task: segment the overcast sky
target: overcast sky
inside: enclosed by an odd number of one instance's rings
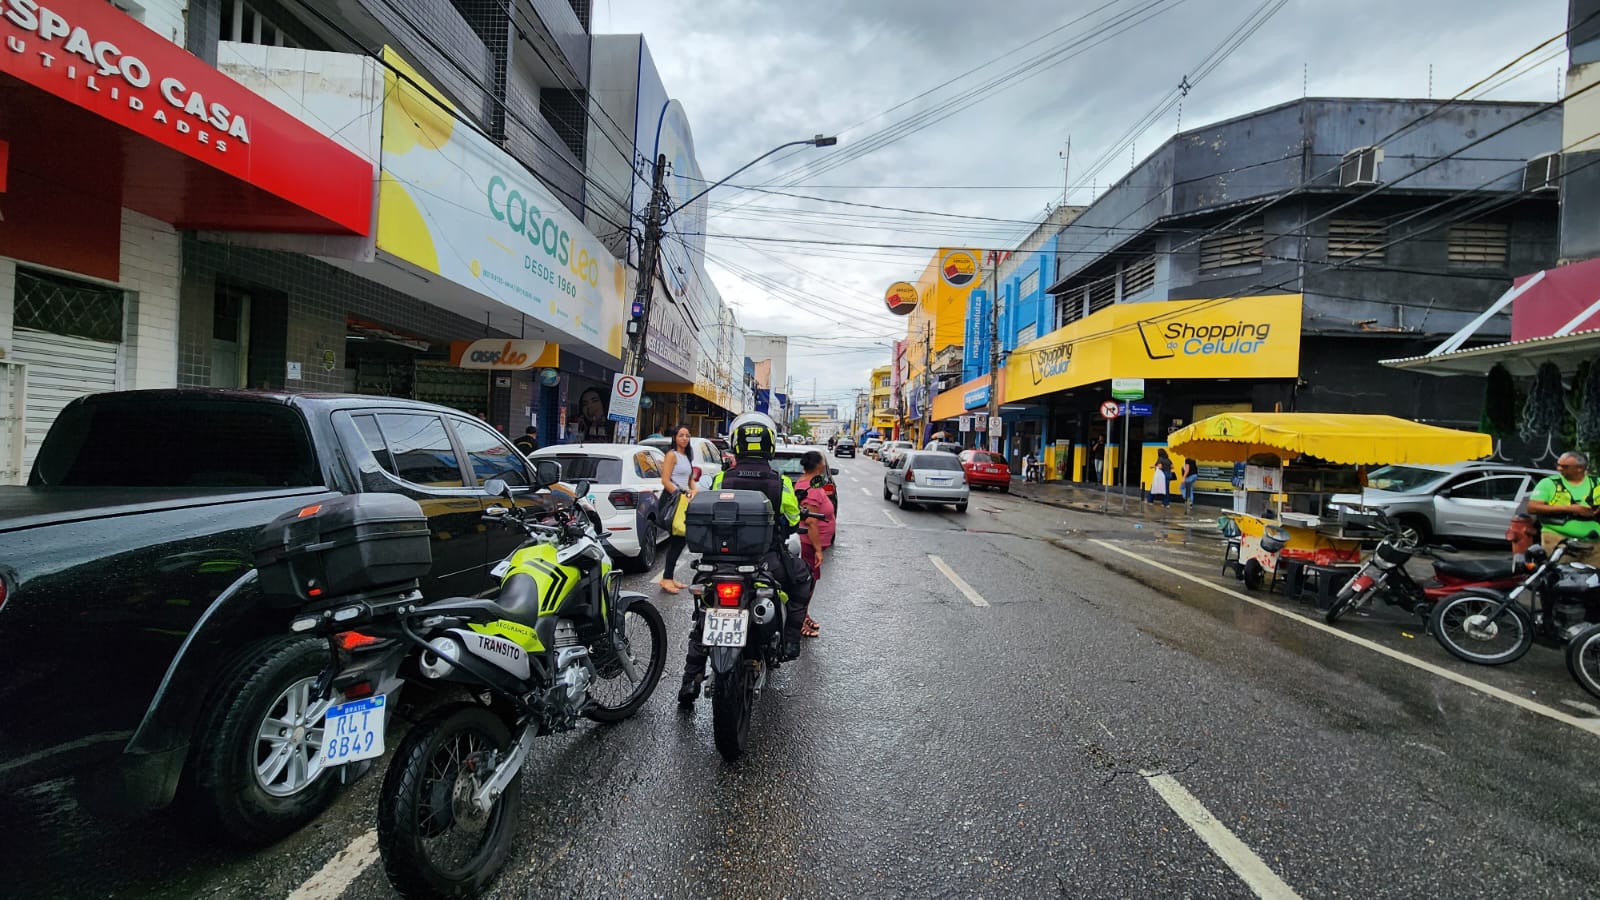
[[[812,336],[791,341],[789,368],[800,398],[840,402],[866,386],[868,370],[889,361],[888,341],[904,335],[904,321],[886,312],[881,295],[891,282],[916,278],[937,246],[1012,247],[1063,193],[1063,148],[1071,136],[1070,202],[1081,204],[1131,169],[1125,148],[1090,177],[1091,168],[1186,76],[1191,82],[1208,57],[1262,7],[1260,0],[1013,0],[985,3],[946,0],[594,0],[596,33],[643,33],[669,93],[687,107],[702,172],[715,180],[778,144],[824,132],[841,136],[838,148],[789,150],[732,182],[824,198],[905,208],[916,212],[879,211],[725,188],[714,196],[710,223],[708,248],[710,274],[746,329]],[[1290,0],[1192,90],[1181,106],[1182,128],[1188,129],[1302,96],[1451,97],[1565,29],[1565,0]],[[1515,67],[1485,99],[1553,100],[1565,58],[1560,40]],[[1146,129],[1132,149],[1140,160],[1178,130],[1177,108]],[[949,117],[853,159],[906,118],[946,113]],[[984,87],[1026,61],[1055,52],[1025,75]],[[795,171],[802,164],[838,165],[827,172]],[[751,237],[844,242],[841,247]],[[1012,220],[990,223],[950,214]],[[871,249],[864,244],[914,245]]]

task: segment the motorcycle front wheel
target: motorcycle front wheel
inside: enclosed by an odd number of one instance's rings
[[[584,714],[592,720],[604,723],[619,722],[635,714],[650,696],[658,683],[665,665],[667,640],[666,629],[661,614],[650,602],[636,599],[623,614],[618,631],[604,639],[608,646],[592,648],[601,680],[590,684],[588,692],[593,704]],[[618,655],[626,653],[639,677],[637,682],[631,680]]]
[[[378,844],[390,883],[401,896],[409,898],[458,898],[476,895],[491,881],[505,861],[515,831],[521,804],[521,774],[512,780],[486,813],[479,810],[471,799],[491,758],[503,759],[512,746],[511,732],[500,718],[483,707],[468,705],[443,709],[412,728],[397,750],[385,777],[379,802]]]
[[[1481,665],[1496,666],[1514,662],[1526,653],[1533,641],[1533,623],[1531,614],[1517,602],[1502,605],[1502,601],[1482,594],[1462,593],[1444,599],[1435,606],[1429,619],[1430,629],[1436,639],[1449,653],[1465,661]]]
[[[714,742],[719,752],[727,762],[735,762],[743,753],[746,747],[755,694],[755,674],[747,661],[743,661],[730,672],[715,674],[715,688],[712,699],[713,727]]]
[[[1568,642],[1565,652],[1567,667],[1574,680],[1590,694],[1600,698],[1600,625],[1593,625],[1588,627]]]
[[[1352,583],[1348,583],[1341,588],[1331,605],[1324,613],[1325,621],[1330,625],[1335,623],[1346,613],[1354,609],[1363,593],[1353,586],[1353,578]]]

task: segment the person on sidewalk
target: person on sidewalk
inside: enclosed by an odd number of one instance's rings
[[[670,530],[677,512],[676,504],[687,503],[698,492],[693,477],[693,450],[690,430],[685,424],[674,428],[671,448],[666,452],[661,471],[663,490],[660,501],[662,509],[670,509],[671,515],[666,518],[666,527]],[[674,578],[677,561],[686,546],[686,538],[682,535],[671,535],[668,539],[664,569],[655,581],[665,593],[678,594],[686,586]]]
[[[1088,458],[1090,462],[1095,484],[1103,484],[1103,469],[1105,457],[1106,446],[1104,437],[1096,436],[1088,450]]]
[[[1600,522],[1596,522],[1597,508],[1600,504],[1600,482],[1588,474],[1587,456],[1574,450],[1561,455],[1557,463],[1558,474],[1541,480],[1535,487],[1528,501],[1528,512],[1539,518],[1541,546],[1550,553],[1562,542],[1570,538],[1586,541],[1600,540]],[[1572,554],[1574,558],[1581,558],[1585,555]]]
[[[537,427],[533,424],[529,424],[525,430],[525,433],[513,442],[515,447],[527,457],[540,448],[537,437]]]
[[[1152,468],[1149,502],[1155,502],[1159,497],[1164,509],[1170,509],[1170,500],[1169,485],[1172,472],[1172,466],[1170,458],[1164,448],[1158,450],[1157,460]]]
[[[1197,463],[1192,458],[1185,458],[1182,471],[1181,490],[1186,513],[1192,512],[1194,504],[1195,485],[1198,479]]]
[[[808,451],[802,457],[804,476],[796,492],[801,508],[824,517],[820,520],[811,518],[803,520],[800,536],[803,560],[810,570],[814,583],[820,579],[826,549],[831,548],[835,531],[835,507],[823,487],[827,477],[827,465],[825,457],[819,451]],[[803,621],[801,633],[803,637],[819,637],[820,625],[810,616],[808,611]]]

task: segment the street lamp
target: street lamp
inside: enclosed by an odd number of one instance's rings
[[[666,159],[664,154],[658,155],[655,163],[650,204],[646,216],[640,262],[641,270],[632,309],[632,318],[625,329],[630,338],[625,373],[643,378],[647,354],[646,332],[658,261],[658,248],[668,219],[718,187],[776,153],[787,148],[798,146],[831,147],[838,143],[837,137],[818,134],[812,138],[785,143],[775,147],[705,188],[679,205],[672,207],[664,186]]]

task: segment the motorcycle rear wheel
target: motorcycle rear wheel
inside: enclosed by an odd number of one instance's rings
[[[1462,593],[1444,599],[1435,606],[1430,616],[1429,629],[1444,648],[1459,659],[1479,665],[1496,666],[1511,663],[1522,657],[1532,645],[1534,626],[1531,614],[1517,602],[1508,603],[1493,621],[1482,621],[1483,617],[1501,604],[1498,599],[1480,594]]]
[[[476,765],[492,750],[503,759],[513,744],[510,731],[500,717],[480,706],[461,705],[443,709],[412,728],[401,743],[386,774],[379,800],[378,844],[389,880],[399,895],[409,898],[458,898],[476,895],[492,880],[506,860],[518,821],[522,797],[520,772],[486,813],[478,813],[468,798],[477,784],[468,764]],[[462,839],[464,852],[447,861],[444,842]]]
[[[747,661],[742,661],[730,673],[715,673],[715,688],[712,699],[713,731],[715,747],[727,762],[736,762],[745,751],[754,703],[755,675]]]
[[[1568,671],[1577,683],[1593,696],[1600,697],[1600,625],[1591,625],[1568,642],[1565,653]]]

